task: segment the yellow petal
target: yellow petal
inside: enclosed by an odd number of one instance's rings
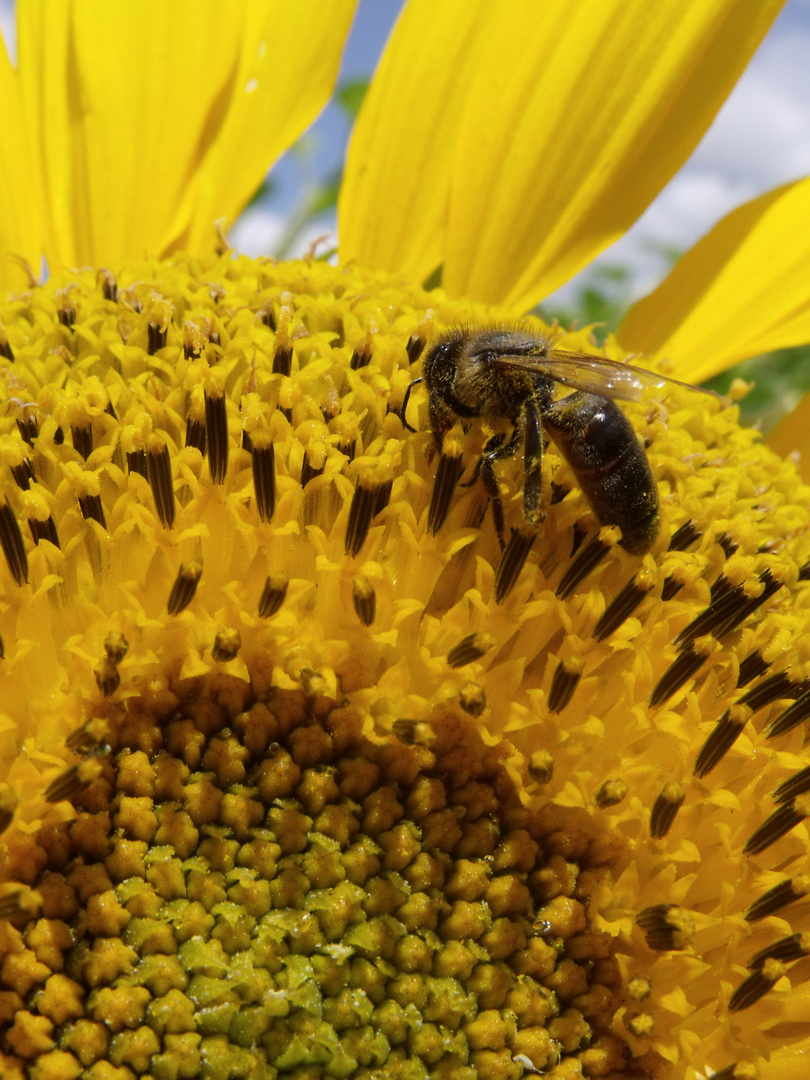
[[[0,286],[13,287],[25,284],[25,274],[18,259],[25,259],[36,273],[39,269],[40,237],[40,201],[36,196],[36,184],[30,167],[31,153],[27,130],[21,110],[17,77],[10,63],[4,42],[0,41],[0,97],[3,119],[3,137],[0,141],[0,190],[3,194],[3,211],[0,217],[0,251],[4,254],[0,262]]]
[[[734,210],[679,260],[671,274],[654,292],[631,308],[617,334],[625,348],[664,355],[677,364],[679,375],[698,382],[742,359],[810,340],[810,235],[804,224],[810,219],[810,179],[801,180],[770,192]]]
[[[481,29],[487,22],[487,4],[482,0],[448,0],[438,7],[432,0],[412,0],[405,7],[363,103],[350,143],[338,206],[340,249],[344,263],[355,259],[365,265],[399,271],[421,280],[427,277],[444,258],[450,178],[458,130],[478,59]]]
[[[134,6],[96,3],[53,5],[44,0],[26,0],[19,12],[20,73],[24,106],[31,130],[39,132],[37,150],[51,216],[45,250],[52,265],[118,263],[126,255],[158,254],[180,241],[199,249],[212,247],[213,219],[222,215],[232,219],[258,186],[271,162],[314,116],[329,94],[353,6],[352,0],[340,0],[325,6],[313,0],[296,4],[294,20],[284,0],[257,0],[229,5],[209,0],[147,0]]]
[[[806,394],[792,411],[782,418],[768,436],[766,441],[773,450],[783,458],[798,452],[797,466],[805,483],[810,483],[810,394]]]
[[[554,289],[624,232],[694,149],[781,6],[780,0],[691,0],[678,4],[651,4],[646,0],[547,0],[508,0],[484,6],[463,3],[441,26],[428,0],[418,0],[406,9],[361,116],[349,157],[340,224],[343,253],[385,268],[430,273],[444,250],[443,284],[452,293],[528,307]],[[364,212],[368,238],[360,236],[360,220]]]

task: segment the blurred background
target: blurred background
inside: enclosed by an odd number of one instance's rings
[[[616,328],[629,304],[658,285],[677,257],[732,208],[780,184],[810,174],[810,0],[788,0],[773,27],[697,150],[626,236],[540,306],[539,315],[566,325],[600,324],[594,329],[597,338]],[[337,247],[335,206],[347,141],[366,88],[404,0],[359,0],[354,24],[345,49],[336,95],[317,121],[278,162],[229,234],[234,247],[250,255],[271,254],[279,257],[304,255],[319,240],[319,255]],[[736,375],[757,384],[742,404],[743,419],[767,430],[810,389],[810,348],[799,348],[749,360],[707,384],[722,392]],[[14,0],[0,0],[0,27],[14,54]]]

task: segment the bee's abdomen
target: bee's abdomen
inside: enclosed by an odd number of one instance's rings
[[[617,525],[622,531],[621,545],[631,553],[642,554],[650,548],[658,532],[659,518],[657,487],[646,455],[629,420],[613,401],[582,393],[575,393],[555,402],[542,417],[547,429],[574,472],[598,519],[604,525]]]

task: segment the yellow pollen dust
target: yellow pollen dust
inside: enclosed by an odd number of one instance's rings
[[[810,1049],[807,1013],[810,765],[805,739],[810,710],[810,489],[738,422],[732,403],[669,382],[617,407],[621,446],[653,479],[611,495],[580,434],[567,434],[551,401],[570,392],[529,374],[503,388],[497,363],[472,382],[487,408],[440,368],[464,327],[549,337],[542,324],[350,267],[251,260],[228,254],[79,274],[5,299],[0,317],[0,1072],[40,1080],[178,1080],[182,1077],[396,1080],[550,1077],[775,1077]],[[599,351],[585,330],[558,334],[554,347],[626,360],[611,339]],[[613,506],[655,506],[641,541]]]

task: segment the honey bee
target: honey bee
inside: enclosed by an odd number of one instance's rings
[[[478,328],[460,327],[447,331],[430,348],[423,361],[422,378],[410,386],[403,405],[403,417],[411,387],[424,379],[428,393],[429,420],[436,445],[441,452],[445,435],[459,420],[466,430],[475,421],[512,428],[488,438],[470,483],[480,477],[491,500],[500,546],[504,548],[504,514],[494,463],[523,454],[522,508],[526,524],[535,530],[546,516],[541,505],[541,468],[545,431],[568,462],[600,523],[621,528],[621,545],[632,554],[647,553],[656,538],[660,520],[657,488],[646,453],[635,431],[615,400],[639,401],[644,391],[672,384],[697,389],[655,373],[602,357],[557,349],[549,339],[533,332],[499,326]],[[431,507],[430,524],[435,533],[446,516],[459,470],[440,508]],[[556,383],[572,388],[575,392],[555,400]]]

